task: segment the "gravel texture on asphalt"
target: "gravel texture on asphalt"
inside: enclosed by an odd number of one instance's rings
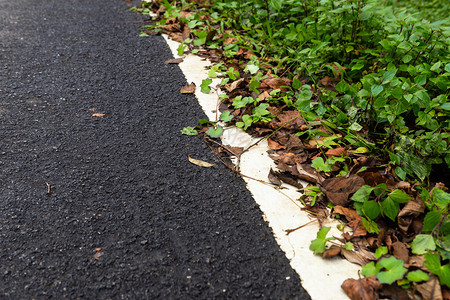
[[[179,134],[181,128],[194,124],[204,116],[193,95],[180,94],[179,90],[186,82],[178,67],[162,63],[172,56],[162,37],[140,38],[138,28],[143,17],[126,11],[126,3],[118,0],[0,0],[0,298],[5,299],[110,299],[196,299],[219,298],[245,299],[258,297],[277,299],[310,299],[275,241],[257,206],[242,181],[220,164],[200,139]],[[202,168],[188,163],[187,154],[217,164],[212,168]],[[104,117],[94,117],[93,113],[102,113]]]

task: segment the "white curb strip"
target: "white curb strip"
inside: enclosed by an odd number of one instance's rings
[[[288,185],[283,185],[286,189],[281,192],[268,185],[244,177],[248,188],[264,214],[265,219],[272,229],[276,240],[290,261],[291,266],[300,276],[302,284],[313,300],[349,299],[340,287],[346,278],[358,278],[358,271],[360,267],[340,258],[326,260],[314,255],[309,246],[312,240],[316,238],[316,234],[319,229],[318,223],[314,222],[286,236],[285,230],[298,227],[311,221],[306,212],[302,211],[293,201],[299,204],[298,199],[300,195],[294,188]],[[219,96],[213,91],[209,94],[200,93],[200,87],[202,80],[207,78],[207,68],[212,63],[192,54],[183,56],[184,60],[179,66],[187,79],[188,83],[194,82],[197,86],[195,95],[208,118],[216,121],[216,110]],[[267,178],[270,168],[274,163],[267,153],[268,148],[267,140],[252,148],[242,155],[240,165],[241,173],[250,177],[268,182]],[[221,141],[226,145],[245,147],[250,145],[257,141],[238,127],[227,127]],[[328,236],[340,236],[341,232],[335,227],[340,223],[329,219],[324,225],[332,227]],[[181,57],[177,53],[178,43],[163,35],[175,58]],[[216,78],[210,86],[213,87],[221,81]]]

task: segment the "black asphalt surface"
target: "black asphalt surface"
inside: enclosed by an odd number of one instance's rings
[[[194,124],[204,116],[194,97],[178,92],[186,82],[178,67],[162,63],[172,55],[161,37],[140,38],[138,28],[143,17],[126,11],[126,2],[116,0],[0,0],[0,299],[244,299],[259,298],[282,299],[309,299],[274,238],[260,211],[242,181],[222,166],[199,138],[180,135],[180,128]],[[202,168],[188,163],[187,155],[218,164],[212,168]],[[92,113],[103,113],[104,117],[94,117]]]

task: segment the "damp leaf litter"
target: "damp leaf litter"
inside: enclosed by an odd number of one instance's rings
[[[362,266],[364,279],[350,279],[341,285],[350,298],[375,299],[395,292],[409,298],[414,295],[427,299],[427,283],[439,283],[434,292],[441,297],[449,294],[450,224],[448,213],[450,198],[448,191],[450,156],[449,92],[450,88],[449,25],[448,4],[429,6],[414,0],[379,3],[375,1],[250,1],[190,1],[174,2],[162,1],[144,2],[133,11],[156,14],[153,24],[142,27],[143,32],[165,33],[180,44],[178,55],[193,53],[215,64],[201,83],[201,92],[221,91],[216,119],[183,129],[183,134],[207,136],[213,140],[224,135],[216,121],[239,127],[259,140],[243,150],[258,146],[259,141],[267,141],[276,170],[267,173],[272,183],[305,181],[306,185],[295,201],[321,224],[327,218],[342,220],[341,236],[326,237],[327,226],[322,226],[315,240],[311,241],[311,250],[327,259],[339,256]],[[239,174],[239,155],[233,155],[217,142],[209,142],[222,162],[234,160],[235,165],[225,164]],[[220,79],[219,83],[214,86],[213,79]]]

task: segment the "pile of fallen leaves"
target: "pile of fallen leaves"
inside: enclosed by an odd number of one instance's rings
[[[415,249],[410,245],[431,223],[435,227],[428,230],[429,236],[448,232],[450,225],[448,210],[450,201],[447,187],[442,183],[436,182],[423,186],[417,182],[409,182],[399,179],[386,158],[365,147],[340,143],[346,134],[325,120],[319,118],[311,120],[282,101],[270,101],[278,91],[301,91],[301,86],[309,83],[309,79],[294,77],[296,82],[282,75],[278,76],[271,73],[276,69],[279,75],[288,71],[279,67],[279,61],[260,58],[258,72],[262,74],[260,85],[252,87],[253,74],[246,70],[256,56],[251,47],[240,48],[233,57],[225,57],[223,48],[237,41],[233,36],[224,34],[219,35],[213,26],[208,32],[205,40],[220,40],[223,47],[215,49],[189,44],[187,52],[195,49],[196,54],[215,62],[222,62],[229,71],[231,67],[237,75],[217,87],[227,95],[221,98],[220,112],[229,112],[228,124],[237,124],[253,135],[266,139],[270,148],[270,155],[278,167],[268,174],[269,182],[280,187],[283,182],[301,189],[304,193],[300,199],[309,213],[320,220],[329,217],[340,218],[351,231],[343,230],[342,236],[333,238],[339,242],[333,242],[331,238],[325,238],[326,232],[319,232],[316,242],[321,246],[312,250],[326,258],[341,256],[353,263],[365,266],[363,278],[346,280],[342,286],[351,299],[376,299],[380,298],[403,299],[413,299],[419,296],[423,299],[450,299],[449,236],[437,240],[442,265],[432,265],[426,256],[431,251],[436,250],[436,245],[426,244],[415,245]],[[188,25],[179,16],[165,20],[165,24],[154,27],[181,43],[194,38]],[[314,89],[314,94],[334,90],[339,80],[325,76]],[[160,21],[166,10],[161,0],[151,2],[150,7]],[[381,277],[390,272],[401,272],[397,285]],[[221,157],[238,154],[221,145],[214,150]],[[205,122],[199,132],[204,133],[210,128],[214,128],[215,123]],[[441,212],[435,224],[429,220],[430,212]],[[194,14],[192,7],[178,12],[184,17]],[[183,88],[182,93],[193,93],[196,87],[191,85]],[[415,280],[413,274],[427,274],[419,280]],[[210,1],[193,1],[207,7]],[[209,15],[201,15],[200,20],[208,21]],[[239,105],[247,97],[254,100]],[[257,116],[249,122],[245,116]],[[166,63],[180,63],[178,59]],[[154,35],[153,29],[145,31]],[[407,272],[412,275],[402,279]]]

